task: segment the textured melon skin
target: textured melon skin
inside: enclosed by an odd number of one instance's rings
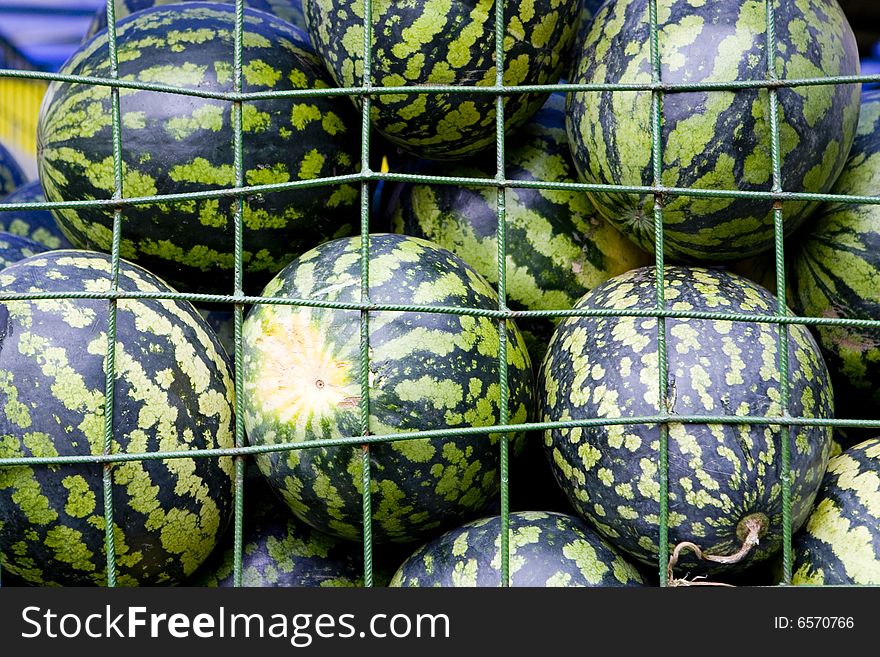
[[[651,258],[600,216],[585,193],[511,187],[506,191],[505,202],[507,229],[507,295],[511,307],[530,310],[568,309],[591,288],[613,276],[649,263]],[[394,231],[431,240],[462,258],[495,286],[498,280],[498,258],[496,189],[442,185],[420,185],[402,184],[392,194],[388,208]],[[506,152],[507,179],[528,181],[576,182],[577,178],[565,132],[564,95],[553,93],[539,112],[509,140]],[[421,162],[419,172],[431,175],[494,178],[496,163],[489,153],[456,164]],[[533,363],[540,363],[553,328],[551,320],[534,320],[521,323],[521,327],[534,335],[529,348]]]
[[[738,524],[751,514],[764,514],[770,523],[758,546],[735,568],[744,568],[774,554],[782,542],[780,429],[772,426],[672,424],[669,429],[669,544],[692,540],[710,554],[733,554],[739,547]],[[545,446],[558,482],[579,514],[621,550],[647,564],[657,564],[659,527],[658,426],[626,425],[545,431]],[[538,393],[543,421],[650,416],[658,414],[657,323],[655,318],[611,317],[566,318],[554,334],[540,375]],[[669,413],[684,415],[779,415],[778,330],[771,324],[671,318],[667,319],[668,387]],[[672,309],[772,315],[776,309],[776,299],[761,287],[733,274],[697,268],[667,267],[665,273],[667,306]],[[795,417],[833,417],[832,389],[820,351],[806,327],[790,326],[790,396],[789,413]],[[820,427],[791,428],[792,518],[796,529],[806,520],[830,455],[831,430]],[[619,310],[655,307],[654,268],[644,268],[616,277],[594,289],[576,307]],[[679,564],[687,573],[705,570],[688,552]]]
[[[51,249],[73,248],[60,229],[50,210],[34,210],[4,211],[0,210],[0,230],[33,240]],[[13,192],[0,200],[0,204],[9,203],[35,203],[47,201],[38,180],[20,186]]]
[[[854,446],[831,460],[813,511],[804,528],[795,538],[793,546],[794,553],[793,584],[827,585],[880,585],[880,439],[875,438]]]
[[[551,512],[524,511],[510,514],[510,586],[529,587],[641,586],[643,582],[640,573],[612,547],[578,518]],[[497,587],[501,585],[500,564],[501,516],[491,516],[450,531],[424,545],[402,564],[392,579],[391,587]]]
[[[808,228],[800,233],[792,253],[795,306],[807,316],[878,320],[880,312],[880,208],[867,204],[828,203],[822,206]],[[841,402],[838,410],[841,417],[878,417],[880,410],[880,330],[838,326],[819,326],[815,331],[832,374],[833,381]],[[873,90],[864,94],[858,131],[849,161],[832,189],[832,193],[846,195],[876,195],[880,182],[880,92]]]
[[[373,4],[372,82],[376,86],[400,86],[434,84],[470,86],[495,85],[494,4],[492,0],[431,0],[405,3],[378,2]],[[422,158],[446,160],[464,157],[493,145],[496,131],[495,97],[491,95],[458,94],[416,95],[378,95],[372,102],[372,119],[375,129],[403,149]],[[565,72],[580,17],[580,0],[506,2],[505,85],[552,84]],[[339,86],[361,86],[363,82],[363,0],[305,0],[304,7],[311,40]],[[514,94],[505,99],[505,125],[508,132],[515,130],[540,108],[547,96],[540,94]]]
[[[16,188],[26,183],[26,177],[20,166],[11,153],[0,143],[0,199],[8,194],[12,193]]]
[[[245,487],[245,516],[242,561],[242,587],[355,587],[363,585],[363,552],[361,546],[326,535],[313,529],[293,517],[287,508],[271,491],[261,474],[254,467],[248,469]],[[234,587],[234,541],[231,522],[230,529],[222,543],[187,583],[194,586],[221,587]]]
[[[267,12],[304,30],[306,29],[301,0],[245,0],[245,6],[254,9]],[[115,0],[115,14],[117,22],[133,13],[157,6],[190,2],[195,0]],[[85,41],[107,27],[107,17],[106,8],[101,8],[96,14],[87,32]],[[225,4],[235,4],[235,0],[211,0]]]
[[[151,92],[121,91],[123,159],[125,163],[124,190],[127,197],[234,187],[232,103]],[[350,104],[339,98],[312,98],[295,100],[263,100],[243,104],[245,184],[275,183],[354,173],[358,166],[359,120],[353,117]],[[221,92],[233,91],[232,67],[234,8],[226,4],[191,3],[145,10],[119,22],[120,76]],[[186,291],[232,293],[234,257],[232,198],[126,207],[120,253]],[[111,95],[107,88],[54,82],[49,88],[39,119],[40,177],[47,198],[53,201],[113,197]],[[253,195],[246,200],[243,220],[245,283],[256,291],[296,256],[323,241],[353,232],[358,194],[354,185],[333,186]],[[287,23],[262,12],[246,10],[243,91],[325,88],[333,84],[302,32]],[[56,211],[59,224],[72,243],[78,247],[110,251],[113,211],[99,208]],[[87,43],[65,64],[64,73],[108,75],[105,32]]]
[[[770,190],[772,180],[767,91],[742,90],[735,92],[694,92],[666,94],[663,99],[663,185],[717,189]],[[686,0],[664,0],[658,4],[663,82],[671,84],[766,79],[766,19],[764,3],[747,1],[693,3]],[[842,170],[855,136],[860,84],[779,89],[782,178],[785,190],[826,193]],[[567,125],[575,161],[584,182],[621,185],[653,185],[651,161],[651,92],[570,93]],[[752,256],[773,247],[773,204],[755,199],[707,199],[670,195],[664,207],[665,254],[674,259],[712,263]],[[780,45],[777,60],[779,79],[858,74],[859,64],[856,40],[836,0],[806,0],[781,3],[776,7],[776,31]],[[594,20],[571,82],[578,83],[649,83],[651,79],[648,0],[623,0],[604,4]],[[591,195],[601,213],[644,249],[653,250],[653,195],[597,193]],[[816,209],[816,203],[786,202],[783,208],[786,234],[795,230]]]
[[[272,304],[255,306],[246,319],[244,335],[245,421],[250,444],[307,443],[313,440],[360,435],[359,312],[313,309]],[[498,334],[495,320],[435,313],[375,312],[370,315],[370,432],[377,434],[466,426],[488,426],[498,422]],[[499,438],[498,434],[442,439],[415,439],[370,446],[374,541],[409,542],[482,512],[498,492]],[[362,533],[362,452],[360,447],[322,447],[261,455],[255,460],[274,488],[299,518],[321,531],[357,541]],[[377,234],[370,237],[370,300],[375,303],[409,303],[497,309],[497,298],[490,285],[455,255],[423,240],[397,235]],[[360,237],[327,242],[293,262],[264,291],[263,296],[353,302],[360,300]],[[512,322],[508,323],[509,421],[522,422],[529,417],[533,402],[532,368],[522,337]]]
[[[46,247],[29,239],[5,232],[0,232],[0,270],[15,262],[47,250]]]
[[[0,417],[0,457],[90,455],[103,453],[104,358],[108,317],[107,301],[58,300],[50,301],[8,301],[0,305],[0,405],[6,410]],[[132,453],[233,447],[233,390],[228,361],[210,329],[189,303],[152,300],[118,302],[113,453]],[[176,584],[192,573],[211,552],[227,524],[232,502],[232,459],[200,458],[122,463],[113,466],[114,523],[119,585]],[[104,525],[102,471],[100,464],[53,467],[0,467],[0,552],[3,570],[35,585],[105,585]],[[5,291],[60,291],[109,289],[110,256],[80,251],[52,251],[23,260],[0,271],[0,286]],[[119,288],[128,291],[169,292],[167,285],[141,268],[121,262]]]

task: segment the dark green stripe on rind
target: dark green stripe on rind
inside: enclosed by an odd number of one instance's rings
[[[104,448],[104,360],[109,305],[103,300],[44,300],[0,303],[2,346],[0,358],[0,454],[1,458],[100,455]],[[117,316],[116,377],[112,452],[135,453],[233,447],[233,386],[228,361],[212,332],[188,302],[119,300]],[[225,528],[232,506],[232,459],[183,459],[134,461],[112,467],[117,576],[120,586],[177,583],[193,572],[210,553]],[[0,549],[4,570],[37,585],[105,585],[104,527],[102,469],[101,464],[57,467],[0,467]],[[0,273],[0,288],[13,292],[110,290],[110,256],[83,251],[53,251],[13,264]],[[169,292],[169,287],[148,272],[122,261],[118,289],[125,291]]]
[[[770,556],[780,548],[782,539],[780,428],[767,426],[678,424],[669,424],[669,544],[691,540],[711,554],[732,554],[738,550],[743,536],[737,536],[738,523],[750,514],[763,513],[769,520],[768,532],[739,568]],[[659,427],[627,424],[546,431],[545,444],[558,481],[577,511],[613,544],[646,564],[656,564],[660,519],[658,471]],[[538,392],[544,421],[650,416],[658,413],[657,319],[627,317],[586,317],[563,320],[553,337],[541,373]],[[770,324],[683,319],[666,319],[669,412],[674,415],[760,416],[781,414],[777,327]],[[777,301],[765,289],[727,272],[668,266],[665,271],[666,307],[676,310],[774,314]],[[804,326],[789,326],[790,400],[787,410],[794,417],[833,417],[833,398],[827,370],[812,336]],[[791,428],[792,518],[796,529],[806,520],[830,454],[831,430],[820,427]],[[609,280],[584,297],[576,307],[619,309],[652,309],[657,301],[653,268],[643,268]],[[679,562],[684,571],[699,572],[703,569],[687,551]]]
[[[512,307],[533,310],[568,309],[590,289],[613,276],[649,263],[649,256],[624,237],[598,214],[588,197],[581,192],[510,188],[506,191],[507,271],[507,295]],[[428,239],[457,254],[494,285],[498,281],[496,189],[403,184],[392,192],[389,211],[394,231]],[[573,183],[577,178],[565,133],[564,95],[552,94],[542,109],[521,129],[509,138],[505,155],[507,179]],[[421,162],[419,173],[468,177],[490,177],[495,175],[494,157],[483,155],[450,167]],[[551,320],[540,320],[520,324],[535,335],[534,348],[530,347],[533,363],[540,363],[552,330]]]
[[[794,546],[795,558],[793,584],[850,585],[880,585],[880,439],[872,439],[853,447],[831,460],[814,509],[803,531],[796,536]]]
[[[16,188],[26,183],[26,177],[20,166],[9,150],[8,150],[0,143],[0,199],[8,194],[12,193]]]
[[[254,9],[267,12],[301,29],[306,29],[301,0],[245,0],[245,6]],[[195,1],[193,0],[115,0],[115,14],[117,22],[135,12],[140,11],[156,6]],[[106,29],[107,23],[107,15],[106,8],[102,7],[96,14],[87,32],[85,39],[86,41],[100,31]],[[236,0],[211,0],[224,4],[234,4]]]
[[[663,185],[677,187],[771,191],[771,170],[768,91],[744,90],[733,92],[688,92],[663,95]],[[766,79],[766,18],[764,2],[696,2],[692,0],[670,0],[658,6],[660,54],[664,84]],[[827,192],[842,169],[855,136],[860,85],[848,84],[779,89],[782,186],[787,191]],[[637,92],[580,92],[570,94],[567,125],[576,164],[583,180],[594,184],[649,185],[654,181],[651,160],[651,91]],[[773,218],[771,202],[755,199],[716,199],[676,196],[663,203],[665,255],[678,259],[713,262],[748,257],[773,247]],[[856,40],[836,0],[807,0],[781,3],[776,9],[778,78],[786,79],[858,74],[859,64]],[[572,83],[651,83],[648,0],[622,0],[603,4],[594,21]],[[598,192],[591,196],[602,213],[643,248],[653,251],[653,197]],[[783,205],[786,232],[793,232],[815,208],[815,204],[788,202]]]
[[[359,323],[357,311],[266,305],[253,308],[244,326],[245,421],[251,445],[304,441],[360,435]],[[499,420],[498,328],[495,320],[435,313],[379,312],[370,313],[370,432],[377,433],[492,425]],[[371,446],[373,540],[409,542],[483,511],[499,487],[497,434],[459,439],[417,439]],[[372,235],[370,241],[370,295],[373,303],[411,303],[497,309],[497,297],[489,284],[453,254],[423,240],[397,235]],[[320,530],[351,539],[360,537],[362,512],[362,456],[360,448],[334,447],[260,456],[257,463],[297,516]],[[326,243],[296,260],[266,288],[263,295],[353,302],[360,298],[360,237]],[[511,423],[529,418],[533,397],[530,360],[516,325],[508,323],[509,406]]]
[[[123,182],[126,197],[226,188],[234,185],[232,103],[152,92],[121,90]],[[359,122],[344,99],[317,98],[296,100],[268,100],[243,104],[244,181],[250,185],[286,182],[355,173],[358,167]],[[192,3],[146,10],[121,21],[118,27],[119,77],[231,93],[234,8],[228,5]],[[233,198],[128,206],[123,214],[121,253],[186,291],[230,292],[233,278]],[[41,183],[51,201],[111,198],[115,188],[109,88],[56,82],[49,87],[39,122]],[[358,192],[351,184],[249,196],[243,212],[245,284],[256,290],[298,255],[321,242],[354,232]],[[245,11],[243,66],[243,91],[328,88],[332,82],[301,31],[265,12]],[[112,209],[66,209],[55,212],[61,226],[74,245],[110,251],[113,215]],[[64,73],[109,76],[106,32],[84,45],[65,65]]]
[[[44,245],[50,249],[73,248],[60,229],[50,210],[30,210],[4,211],[0,210],[0,229],[15,235],[28,238]],[[38,180],[20,186],[13,192],[0,200],[0,204],[9,203],[42,203],[47,201]]]
[[[494,0],[430,0],[404,3],[378,2],[372,3],[373,41],[371,68],[374,86],[435,85],[487,86],[495,84]],[[375,128],[393,143],[418,157],[447,160],[464,157],[493,145],[496,134],[495,98],[490,95],[462,94],[382,95],[373,98],[371,119]],[[568,67],[570,49],[578,27],[580,0],[517,0],[505,2],[505,85],[554,84]],[[364,0],[305,0],[304,7],[311,38],[339,86],[362,86]],[[546,97],[542,94],[516,94],[505,98],[505,126],[509,132],[519,127],[539,109]]]
[[[799,237],[793,255],[794,284],[796,305],[806,316],[860,319],[880,319],[880,207],[872,205],[835,203],[821,206],[816,218]],[[876,417],[880,406],[880,330],[840,326],[822,326],[815,329],[839,394],[841,416]],[[848,163],[832,189],[835,194],[875,195],[880,187],[880,91],[869,91],[863,97],[858,133]]]
[[[510,518],[510,585],[523,587],[638,586],[644,584],[640,574],[612,547],[579,519],[558,513],[526,511],[511,513]],[[418,549],[399,569],[390,582],[392,587],[500,587],[500,516],[494,516],[476,521],[448,532]]]

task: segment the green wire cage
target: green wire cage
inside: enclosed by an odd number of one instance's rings
[[[766,0],[766,77],[754,80],[671,85],[662,80],[657,0],[649,1],[651,82],[635,84],[564,84],[512,86],[504,85],[505,31],[504,11],[494,11],[496,81],[492,86],[469,87],[444,85],[383,87],[371,85],[372,0],[364,0],[364,83],[361,87],[243,93],[244,1],[235,0],[233,92],[220,93],[119,79],[114,2],[107,2],[110,77],[96,78],[15,70],[0,70],[0,78],[35,79],[104,86],[111,89],[115,192],[110,200],[7,204],[0,209],[15,210],[102,207],[114,210],[111,262],[112,289],[103,293],[75,289],[67,293],[24,294],[0,291],[0,301],[47,299],[105,299],[110,309],[105,360],[104,453],[91,456],[0,458],[0,467],[102,464],[107,585],[116,586],[117,556],[114,538],[113,464],[152,459],[234,457],[235,470],[234,525],[234,583],[241,586],[244,515],[243,496],[246,459],[254,454],[343,445],[361,449],[363,468],[363,526],[364,584],[373,586],[373,542],[371,532],[371,444],[417,438],[460,437],[609,424],[606,419],[511,424],[508,408],[507,320],[607,315],[657,318],[659,405],[655,416],[620,418],[614,423],[634,425],[656,424],[659,428],[659,449],[656,454],[659,491],[659,555],[657,573],[661,587],[669,585],[669,426],[675,423],[770,425],[781,427],[782,520],[783,524],[782,584],[792,583],[791,426],[880,428],[880,420],[791,417],[788,412],[790,391],[788,354],[789,326],[794,324],[843,326],[880,329],[880,321],[790,316],[782,294],[772,316],[671,310],[667,306],[664,285],[664,202],[671,197],[744,198],[766,202],[774,217],[776,290],[786,290],[783,202],[796,201],[880,204],[880,198],[785,191],[781,173],[779,89],[791,87],[879,82],[880,76],[857,76],[804,79],[778,79],[775,1]],[[246,307],[264,303],[358,311],[360,319],[360,434],[339,439],[267,446],[246,445],[242,393],[235,396],[235,448],[191,452],[113,453],[113,422],[117,301],[141,298],[187,300],[192,302],[234,304],[235,390],[243,391],[242,325]],[[645,195],[653,198],[653,215],[656,289],[654,308],[615,313],[588,309],[537,311],[510,310],[506,303],[507,222],[504,192],[511,187]],[[493,310],[419,305],[383,305],[371,303],[369,273],[370,247],[371,184],[381,181],[492,188],[496,189],[498,308]],[[370,314],[377,311],[437,313],[490,317],[498,322],[500,337],[499,361],[500,411],[496,425],[399,434],[374,435],[369,428]],[[650,185],[630,186],[511,180],[505,178],[505,96],[513,94],[555,92],[649,92],[651,96],[651,164],[654,178]],[[279,299],[245,295],[243,285],[243,213],[248,195],[333,185],[344,182],[360,185],[360,303],[339,303],[301,299]],[[197,193],[130,198],[123,186],[120,101],[121,88],[210,98],[231,104],[233,121],[234,187]],[[666,324],[667,318],[769,323],[777,326],[781,415],[771,417],[683,416],[668,413],[668,370]],[[664,187],[663,182],[663,103],[665,95],[688,91],[735,91],[759,89],[768,91],[772,188],[766,191]],[[229,295],[125,292],[118,288],[123,216],[129,206],[224,197],[234,199],[234,286]],[[372,98],[384,94],[432,94],[461,93],[490,95],[496,98],[496,174],[494,178],[443,177],[371,170],[370,116]],[[243,105],[251,100],[343,96],[359,97],[362,102],[361,172],[351,175],[266,185],[246,186],[243,163]],[[500,440],[501,582],[507,586],[510,574],[510,489],[508,440]]]

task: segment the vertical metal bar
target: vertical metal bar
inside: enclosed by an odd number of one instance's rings
[[[243,416],[244,416],[242,334],[244,306],[237,302],[234,306],[234,344],[235,360],[234,367],[235,389],[235,447],[243,447],[245,443]],[[240,587],[242,583],[242,561],[243,541],[245,458],[238,454],[234,459],[235,486],[234,511],[233,586]],[[243,225],[244,197],[239,195],[235,198],[234,213],[234,296],[243,297]],[[236,0],[235,7],[233,80],[234,93],[242,93],[243,63],[244,0]],[[235,186],[241,188],[244,184],[243,141],[243,113],[241,101],[235,100],[232,107]]]
[[[659,530],[658,545],[659,549],[658,564],[661,587],[668,584],[667,566],[669,559],[668,524],[668,424],[660,423],[658,479],[659,483]],[[661,193],[655,193],[653,211],[655,239],[655,308],[662,311],[665,307],[663,213],[663,198]],[[651,116],[652,136],[652,146],[651,161],[654,187],[659,187],[662,183],[663,152],[662,147],[662,91],[656,87],[652,92]],[[661,416],[669,413],[667,392],[668,370],[666,335],[666,317],[658,317],[658,409]],[[657,4],[657,0],[650,0],[649,7],[650,53],[653,84],[658,85],[662,80]]]
[[[791,472],[790,467],[790,426],[781,426],[782,494],[783,553],[783,584],[791,584],[792,556]],[[787,315],[784,249],[783,201],[774,201],[773,208],[777,297],[777,315],[783,317]],[[772,192],[782,192],[782,185],[778,99],[778,91],[776,87],[768,88],[771,143]],[[779,367],[780,371],[780,415],[788,418],[790,390],[788,349],[789,337],[787,324],[779,322],[778,327]],[[767,81],[777,81],[776,60],[777,48],[775,10],[773,0],[766,0]]]
[[[113,420],[115,400],[115,362],[117,331],[117,300],[110,298],[109,305],[105,373],[104,430],[103,454],[111,454],[113,446]],[[107,587],[115,587],[117,578],[114,525],[112,464],[105,463],[102,472],[103,498],[105,528],[105,553],[107,564]],[[123,199],[123,169],[121,135],[121,114],[119,88],[111,88],[112,138],[114,173],[114,200]],[[122,209],[118,207],[114,210],[111,252],[111,292],[118,292],[122,213]],[[119,75],[115,9],[114,0],[107,0],[108,37],[110,74],[111,79],[118,79]]]
[[[370,193],[368,176],[370,172],[370,129],[371,97],[365,93],[362,97],[362,140],[361,161],[362,172],[365,176],[361,184],[361,250],[360,255],[361,285],[360,298],[362,303],[369,303],[369,243]],[[373,587],[373,560],[371,494],[371,470],[369,445],[362,445],[362,498],[364,573],[364,587]],[[360,313],[360,427],[362,436],[369,436],[370,399],[369,394],[369,311],[364,309]],[[364,93],[371,89],[372,43],[373,34],[372,25],[372,0],[364,0],[364,48],[363,84]]]
[[[498,309],[506,313],[506,268],[507,238],[506,227],[505,148],[505,118],[504,95],[499,93],[496,97],[496,194],[498,258]],[[509,492],[509,434],[502,434],[500,442],[500,513],[501,587],[509,587],[509,529],[510,523]],[[507,349],[507,320],[503,317],[498,321],[499,341],[499,424],[506,425],[509,421],[509,395]],[[495,45],[496,87],[504,87],[504,68],[505,0],[495,0]]]

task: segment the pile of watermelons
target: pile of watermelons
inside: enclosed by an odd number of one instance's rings
[[[788,483],[794,544],[793,583],[880,584],[880,444],[871,431],[834,432],[822,419],[880,417],[880,329],[839,319],[880,320],[880,95],[820,78],[859,75],[857,42],[837,0],[775,2],[776,58],[769,58],[765,1],[657,0],[660,69],[653,66],[648,0],[506,0],[503,72],[495,71],[495,1],[373,2],[371,62],[365,65],[362,0],[246,0],[240,76],[245,99],[236,105],[221,96],[235,90],[233,3],[116,0],[118,78],[193,90],[177,95],[136,85],[119,88],[119,134],[110,86],[57,81],[50,84],[39,117],[38,181],[29,183],[7,149],[0,151],[0,354],[0,459],[162,454],[160,458],[119,460],[110,467],[117,581],[122,585],[232,585],[233,458],[201,456],[201,450],[234,446],[238,397],[248,445],[265,448],[247,462],[242,582],[252,586],[362,586],[365,486],[369,486],[376,583],[397,586],[496,586],[501,584],[501,453],[508,440],[510,467],[509,570],[512,586],[641,586],[669,582],[772,584],[782,580],[783,492]],[[3,584],[106,585],[104,466],[83,459],[73,463],[0,465],[0,562]],[[112,75],[104,12],[61,73],[94,78]],[[363,86],[367,68],[373,88],[442,86],[446,92],[373,94],[366,126],[361,97],[307,92]],[[247,307],[240,352],[235,352],[228,301],[240,273],[245,293],[266,298]],[[783,227],[788,287],[777,291],[775,225]],[[492,87],[500,77],[508,86],[531,86],[503,98],[503,145]],[[780,327],[765,320],[782,312],[822,319]],[[565,80],[594,89],[548,94],[546,86]],[[662,526],[668,529],[671,561],[659,564]],[[235,195],[215,191],[248,185],[240,218]],[[105,383],[112,363],[114,404],[108,418]],[[370,243],[362,244],[361,214],[370,208]],[[499,304],[499,250],[505,261],[505,299]],[[550,422],[544,432],[492,428]],[[769,77],[814,83],[759,87]],[[132,204],[114,204],[119,181]],[[243,226],[243,249],[236,255],[236,219]],[[198,293],[199,308],[172,295]],[[401,175],[361,177],[381,167]],[[762,418],[794,417],[788,428]],[[801,193],[768,200],[768,190]],[[116,223],[120,261],[111,258]],[[114,158],[114,138],[121,144],[121,171]],[[665,269],[652,264],[662,243]],[[364,433],[387,438],[361,446]],[[101,296],[120,290],[115,306]]]

